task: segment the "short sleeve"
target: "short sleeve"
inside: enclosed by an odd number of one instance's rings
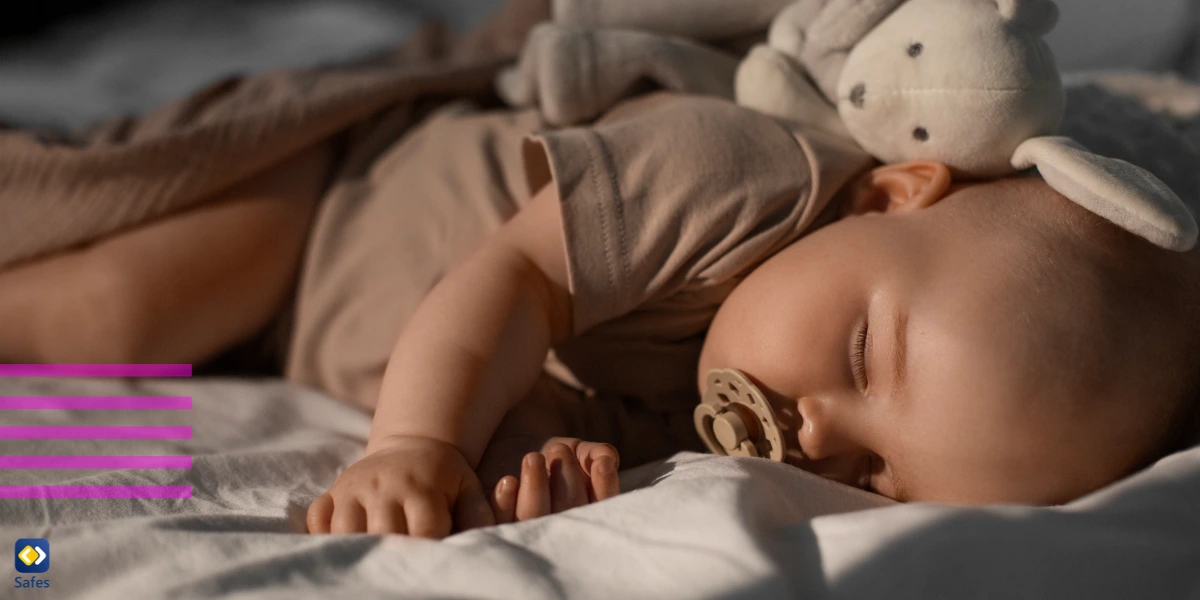
[[[805,140],[776,120],[719,98],[662,94],[638,98],[619,106],[593,126],[542,133],[525,140],[525,165],[531,191],[553,183],[561,200],[575,334],[691,287],[721,283],[742,274],[796,238],[813,221],[823,202],[812,202],[819,178]]]

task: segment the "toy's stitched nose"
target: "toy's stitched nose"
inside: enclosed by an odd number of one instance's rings
[[[865,103],[866,86],[862,83],[858,83],[852,90],[850,96],[850,100],[853,106],[862,109]]]

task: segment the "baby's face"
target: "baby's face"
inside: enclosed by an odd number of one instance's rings
[[[1070,364],[1061,344],[1025,316],[1021,308],[1031,302],[1051,303],[1049,310],[1069,319],[1073,303],[1050,286],[1036,289],[1018,284],[1022,254],[1008,242],[990,242],[954,226],[941,205],[972,201],[972,195],[995,193],[985,187],[969,187],[954,191],[936,206],[904,213],[877,212],[845,218],[797,242],[756,269],[726,301],[712,324],[700,363],[700,379],[712,368],[737,368],[752,378],[772,400],[794,453],[789,462],[811,472],[903,501],[937,501],[964,504],[1005,503],[1053,504],[1070,500],[1114,480],[1125,466],[1120,455],[1107,448],[1107,431],[1122,419],[1112,408],[1080,411],[1077,403],[1056,401],[1058,367]]]

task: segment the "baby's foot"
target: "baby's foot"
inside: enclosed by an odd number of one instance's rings
[[[620,459],[615,448],[608,444],[588,442],[572,438],[554,438],[545,443],[541,452],[530,452],[521,462],[521,477],[506,476],[497,483],[493,493],[492,501],[497,523],[506,523],[533,519],[613,497],[619,493],[618,467]]]

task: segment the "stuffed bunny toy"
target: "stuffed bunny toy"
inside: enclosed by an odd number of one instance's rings
[[[1051,137],[1060,127],[1065,107],[1062,83],[1051,51],[1042,38],[1055,27],[1059,14],[1052,0],[800,0],[785,8],[772,23],[766,44],[753,48],[738,68],[734,90],[739,104],[785,119],[849,137],[883,163],[933,159],[948,165],[958,178],[994,178],[1036,166],[1049,185],[1091,211],[1164,248],[1181,251],[1194,247],[1197,233],[1195,220],[1175,194],[1151,175],[1127,163],[1094,155],[1067,138]]]

